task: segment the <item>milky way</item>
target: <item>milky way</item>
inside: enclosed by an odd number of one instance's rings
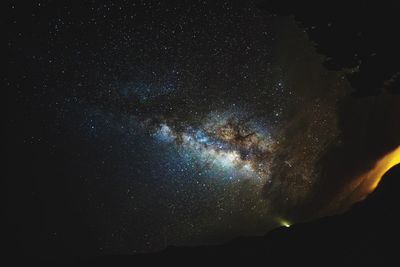
[[[65,152],[69,160],[64,173],[71,178],[71,206],[76,206],[98,244],[98,250],[104,253],[126,253],[156,251],[170,245],[188,245],[218,243],[243,235],[264,234],[271,229],[294,222],[303,217],[303,211],[318,188],[321,160],[330,146],[338,144],[337,102],[349,90],[343,71],[327,71],[322,65],[322,59],[308,39],[305,30],[298,27],[293,19],[276,17],[250,1],[237,5],[229,2],[191,1],[176,5],[154,1],[134,1],[110,5],[89,3],[75,8],[83,13],[71,13],[67,7],[49,15],[50,19],[45,24],[53,38],[39,39],[47,51],[37,50],[30,58],[42,78],[38,86],[43,88],[33,101],[54,115],[52,133],[64,147],[53,149]]]
[[[288,19],[279,23],[272,18],[261,14],[253,7],[226,12],[224,16],[233,17],[239,27],[237,32],[220,35],[220,30],[231,23],[230,19],[219,21],[215,29],[206,30],[215,37],[191,44],[184,36],[181,45],[178,40],[164,55],[150,56],[147,63],[126,63],[133,71],[108,83],[99,82],[96,101],[87,101],[85,97],[77,96],[79,104],[68,104],[79,113],[85,105],[84,128],[98,148],[102,147],[101,140],[114,144],[106,149],[110,159],[102,167],[111,178],[100,176],[99,183],[106,178],[112,185],[122,183],[123,194],[108,201],[112,221],[111,228],[99,225],[101,217],[92,222],[102,234],[109,251],[141,251],[156,250],[168,245],[218,243],[240,235],[264,234],[268,230],[296,220],[316,185],[318,174],[317,162],[337,136],[335,113],[336,102],[346,87],[342,73],[330,73],[324,70],[311,45],[307,43],[306,35]],[[121,241],[133,243],[122,248],[114,244]],[[143,48],[143,53],[154,53],[153,48]],[[104,203],[103,197],[99,196],[92,201]],[[107,165],[114,165],[118,171],[109,171]],[[256,27],[251,33],[244,33],[248,27]],[[126,155],[116,162],[116,153]],[[169,63],[160,63],[165,58],[172,58]],[[199,44],[205,46],[205,51],[199,52]],[[329,92],[323,88],[338,87]],[[281,26],[275,28],[269,26],[277,23]],[[303,45],[292,46],[292,41]]]
[[[158,140],[166,142],[172,142],[183,149],[183,153],[192,154],[195,160],[201,162],[203,169],[200,173],[207,175],[210,169],[217,168],[225,171],[230,174],[226,178],[222,173],[218,179],[232,179],[236,178],[261,180],[259,182],[265,182],[266,173],[268,172],[268,165],[270,165],[271,155],[273,151],[273,142],[266,132],[257,132],[254,128],[246,127],[245,122],[240,123],[235,117],[225,118],[219,114],[212,114],[217,120],[213,122],[211,118],[199,129],[189,128],[182,132],[176,132],[170,128],[167,124],[160,124],[158,130],[154,135]]]

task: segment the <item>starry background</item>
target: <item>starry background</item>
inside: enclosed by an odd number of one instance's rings
[[[320,160],[331,146],[340,142],[336,111],[337,104],[350,90],[343,71],[328,71],[322,65],[324,58],[316,53],[304,30],[298,27],[292,17],[278,17],[258,8],[254,2],[200,1],[161,2],[157,1],[85,1],[78,3],[43,1],[29,4],[16,2],[7,6],[9,33],[7,37],[9,65],[5,82],[11,101],[7,106],[7,132],[10,141],[6,145],[10,161],[7,200],[14,207],[6,212],[16,223],[15,239],[30,253],[57,255],[113,254],[157,251],[169,245],[191,245],[220,243],[238,236],[262,234],[285,223],[304,219],[303,211],[318,188],[321,167]]]

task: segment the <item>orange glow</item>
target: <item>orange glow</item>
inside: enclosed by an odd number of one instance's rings
[[[395,165],[400,163],[400,146],[397,147],[397,148],[387,154],[377,161],[374,167],[366,173],[362,175],[363,179],[363,183],[367,185],[367,192],[365,193],[371,193],[378,185],[380,181],[383,176],[389,169]]]
[[[400,146],[397,146],[395,149],[388,153],[378,160],[376,162],[371,168],[361,175],[360,175],[355,179],[348,185],[346,186],[345,191],[338,197],[340,198],[333,201],[332,202],[328,209],[339,210],[343,209],[347,209],[349,205],[362,200],[366,198],[369,194],[375,190],[382,178],[385,173],[396,164],[400,164]]]

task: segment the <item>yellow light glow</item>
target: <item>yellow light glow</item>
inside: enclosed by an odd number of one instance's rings
[[[362,200],[366,198],[369,194],[375,190],[382,178],[385,173],[391,168],[397,164],[400,164],[400,146],[397,147],[377,160],[373,166],[355,179],[346,188],[347,193],[343,193],[339,198],[334,200],[329,208],[330,209],[341,209],[340,205],[346,204],[346,207],[349,207],[348,203],[354,203]]]
[[[288,221],[281,218],[278,218],[277,220],[280,225],[284,227],[290,227],[291,225]]]
[[[377,162],[373,168],[365,174],[364,173],[365,178],[369,185],[368,188],[369,193],[373,191],[376,188],[384,174],[391,168],[396,165],[400,163],[400,146],[398,146],[398,147],[389,153],[379,160]]]

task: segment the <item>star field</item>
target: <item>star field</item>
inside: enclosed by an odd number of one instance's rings
[[[18,55],[28,62],[23,68],[41,78],[33,84],[40,89],[28,102],[40,103],[31,110],[46,110],[53,116],[49,119],[55,126],[52,132],[67,151],[72,163],[65,167],[67,174],[75,179],[71,184],[71,203],[84,215],[84,221],[98,242],[97,250],[103,253],[128,253],[156,251],[171,245],[186,245],[219,243],[238,236],[262,234],[289,221],[296,221],[309,196],[317,189],[319,173],[318,161],[329,146],[337,142],[336,102],[349,89],[342,72],[328,71],[322,67],[322,60],[302,29],[289,17],[277,17],[259,9],[253,1],[237,4],[227,1],[183,1],[179,3],[152,1],[88,1],[72,7],[67,4],[54,8],[55,2],[36,3],[32,10],[32,37],[38,44]],[[24,43],[24,32],[7,43],[11,49]],[[26,138],[26,142],[43,139],[39,133]],[[12,8],[16,13],[19,7],[16,3]],[[27,101],[19,91],[21,102]],[[49,235],[59,231],[54,228]],[[15,48],[14,53],[22,52]]]

